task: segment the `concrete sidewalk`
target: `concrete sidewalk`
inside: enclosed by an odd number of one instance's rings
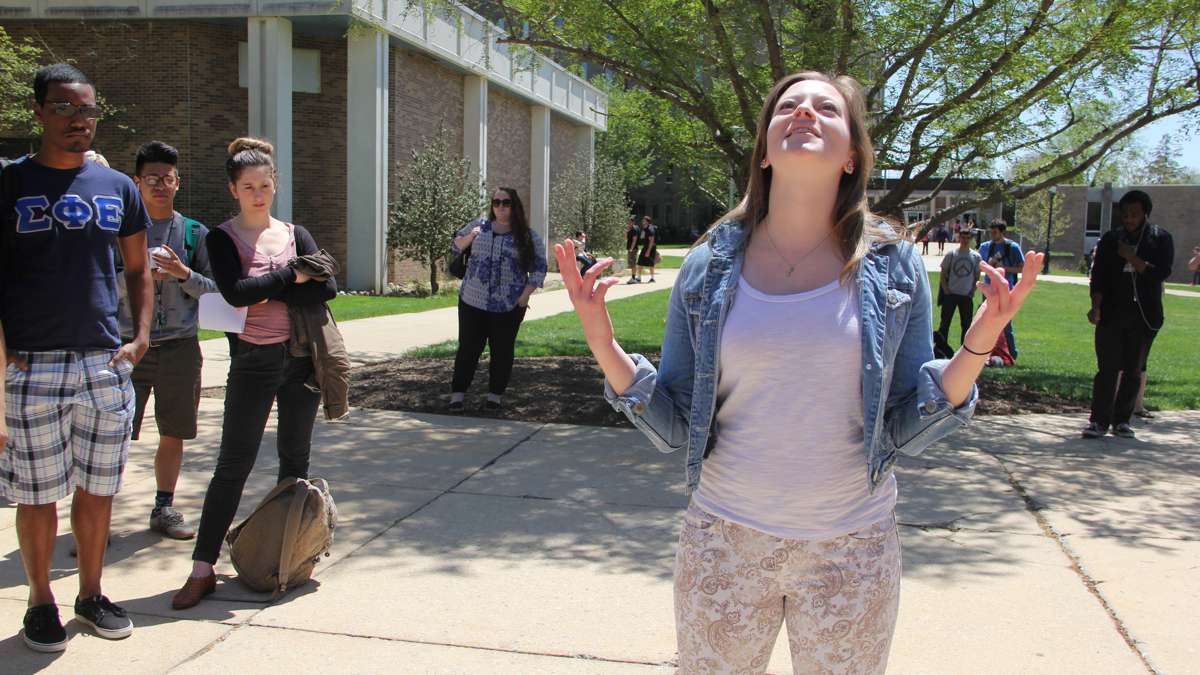
[[[144,529],[155,488],[152,472],[153,432],[133,446],[124,490],[117,500],[104,591],[132,612],[137,629],[130,639],[108,643],[68,623],[72,643],[61,656],[33,654],[17,638],[26,595],[11,508],[0,508],[0,536],[8,553],[0,563],[1,660],[4,672],[253,673],[669,673],[675,652],[671,578],[675,542],[684,505],[682,456],[656,454],[638,431],[359,410],[348,423],[316,425],[312,474],[329,478],[341,514],[335,545],[310,584],[271,604],[224,576],[215,596],[186,612],[171,611],[168,600],[190,570],[191,543],[163,540]],[[898,468],[901,490],[899,517],[905,554],[901,612],[892,654],[891,673],[1195,673],[1199,662],[1200,543],[1194,535],[1200,522],[1200,412],[1164,413],[1133,440],[1111,438],[1089,442],[1077,438],[1083,416],[988,417]],[[221,401],[204,399],[200,438],[189,447],[176,505],[196,519],[218,443]],[[68,519],[61,519],[52,582],[66,619],[77,585]],[[272,432],[240,506],[245,515],[275,480]],[[769,673],[790,673],[785,638],[778,640]],[[217,570],[233,572],[224,559]]]
[[[342,322],[340,326],[354,366],[396,358],[412,349],[456,339],[458,327],[457,307],[451,307],[416,313],[401,314]],[[214,339],[201,342],[204,360],[202,387],[225,386],[229,363],[228,341],[224,339]],[[525,321],[543,318],[573,310],[567,292],[563,290],[537,292],[531,299]],[[614,300],[671,288],[678,271],[673,269],[658,270],[656,283],[621,284],[609,290],[607,299]]]

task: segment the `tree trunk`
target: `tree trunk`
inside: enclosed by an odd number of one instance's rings
[[[437,274],[437,260],[432,251],[429,256],[430,283],[431,295],[437,295],[439,288]]]

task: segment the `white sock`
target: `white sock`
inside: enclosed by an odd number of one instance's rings
[[[451,403],[458,402],[463,402],[465,398],[465,392],[453,392],[450,399]]]
[[[487,400],[493,403],[497,403],[497,404],[502,402],[501,395],[492,393],[487,393]]]

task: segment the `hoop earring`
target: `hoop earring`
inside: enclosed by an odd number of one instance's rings
[[[760,168],[765,170],[765,169],[769,168],[769,163],[765,160],[760,163]]]
[[[848,174],[853,174],[855,168],[853,162],[850,162],[844,169],[845,173]]]

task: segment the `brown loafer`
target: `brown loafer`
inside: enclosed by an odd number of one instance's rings
[[[178,610],[186,609],[195,606],[206,596],[214,592],[216,585],[216,574],[212,574],[203,578],[189,577],[182,588],[172,597],[172,608]]]

